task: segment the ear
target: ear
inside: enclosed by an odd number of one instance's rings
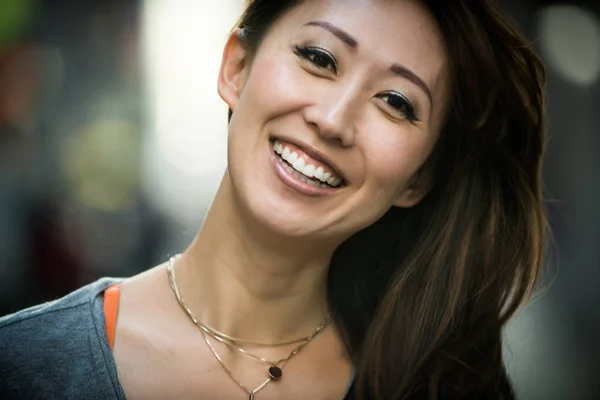
[[[218,79],[218,92],[220,96],[228,105],[231,110],[234,110],[245,83],[248,66],[248,51],[242,45],[239,38],[241,29],[235,29],[230,35],[224,49]]]
[[[409,183],[402,191],[394,204],[395,207],[409,208],[418,204],[433,187],[433,177],[432,168],[427,168],[424,166],[414,174]]]

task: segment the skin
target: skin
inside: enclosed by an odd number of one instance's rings
[[[226,45],[218,82],[218,93],[233,111],[229,135],[228,168],[197,238],[177,261],[175,268],[181,294],[199,319],[230,335],[263,342],[275,342],[307,335],[328,315],[325,288],[328,264],[334,249],[346,238],[374,222],[391,207],[412,207],[430,190],[428,171],[422,168],[436,143],[448,97],[447,63],[443,42],[434,20],[420,3],[413,1],[315,0],[305,2],[277,20],[254,55],[239,43],[237,32],[232,33]],[[243,392],[225,374],[202,339],[201,334],[177,305],[168,283],[164,264],[123,282],[114,353],[121,382],[129,398],[243,398]],[[295,398],[341,399],[351,374],[351,364],[334,323],[286,365],[282,382],[270,383],[256,396],[262,399]],[[273,135],[284,140],[294,140],[315,148],[335,163],[346,179],[347,186],[323,196],[306,196],[286,186],[274,171],[269,144]],[[254,389],[264,380],[266,367],[217,343],[215,347],[238,379]],[[427,85],[430,95],[412,80],[389,71],[392,64],[403,65]],[[269,360],[285,357],[295,346],[255,351]],[[355,38],[358,46],[351,46],[330,30],[333,25]],[[413,106],[418,120],[410,121],[407,104],[390,92],[402,94]],[[317,47],[335,57],[335,69],[321,53],[313,53]],[[312,52],[299,54],[298,46],[310,47]],[[311,24],[317,20],[331,25]]]

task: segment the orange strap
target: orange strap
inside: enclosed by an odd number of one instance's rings
[[[105,290],[104,295],[104,311],[107,334],[109,345],[112,351],[114,344],[115,334],[119,300],[120,290],[120,284],[116,284],[111,286]]]

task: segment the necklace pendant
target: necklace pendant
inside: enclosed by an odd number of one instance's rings
[[[254,394],[255,393],[251,392],[249,394],[249,400],[254,400]]]
[[[272,378],[274,380],[278,380],[282,378],[282,369],[279,367],[275,365],[273,365],[268,369],[268,373],[271,379]]]

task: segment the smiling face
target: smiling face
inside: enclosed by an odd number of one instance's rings
[[[376,221],[392,206],[412,207],[427,193],[430,185],[427,171],[421,169],[435,145],[444,117],[448,94],[449,80],[445,48],[435,20],[418,1],[362,0],[307,0],[280,17],[269,30],[255,53],[249,54],[234,35],[228,41],[219,78],[219,93],[233,111],[230,127],[227,174],[241,210],[262,224],[283,235],[339,242]]]

